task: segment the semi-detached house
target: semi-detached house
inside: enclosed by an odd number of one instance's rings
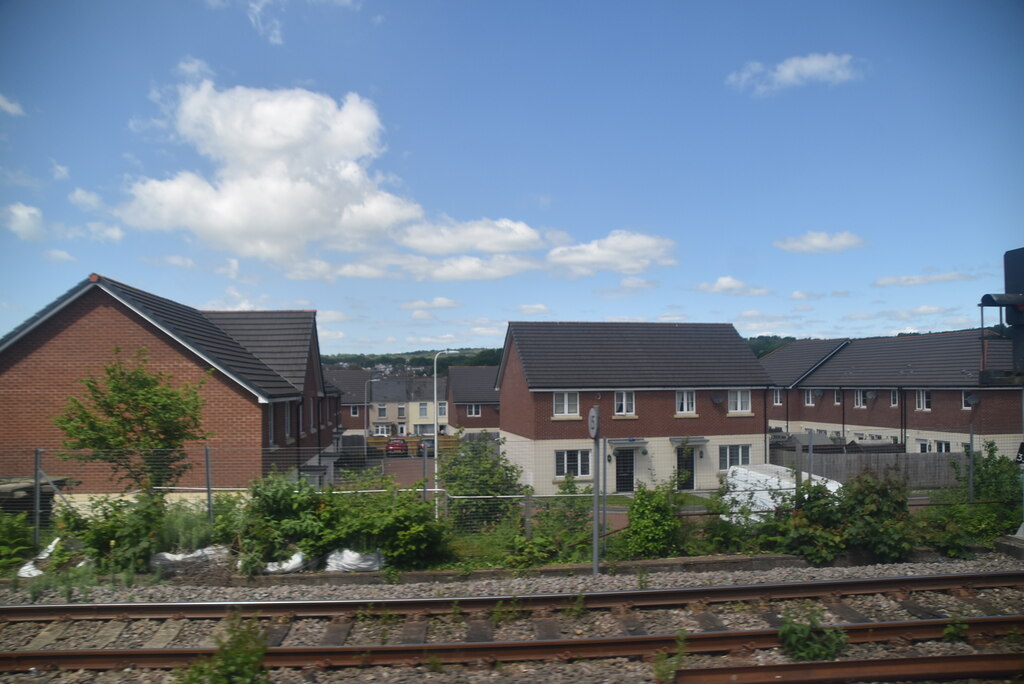
[[[500,394],[500,431],[508,458],[523,468],[523,480],[539,493],[553,493],[569,474],[585,485],[594,481],[594,441],[589,438],[587,417],[591,407],[598,407],[600,437],[608,439],[607,478],[603,477],[610,492],[630,492],[641,482],[648,486],[678,477],[679,487],[704,490],[718,488],[720,475],[731,465],[765,462],[767,447],[766,399],[769,377],[750,349],[731,324],[678,323],[512,322],[508,328],[496,381]]]

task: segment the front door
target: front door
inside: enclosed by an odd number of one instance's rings
[[[616,452],[616,477],[615,481],[616,487],[615,492],[630,492],[634,491],[634,449],[618,449]]]
[[[677,490],[690,490],[694,489],[695,462],[694,461],[694,448],[691,446],[681,446],[676,449],[677,455]]]

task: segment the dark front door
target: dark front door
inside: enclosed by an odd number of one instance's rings
[[[630,492],[634,491],[634,449],[619,449],[616,453],[616,476],[615,483],[617,492]]]
[[[694,489],[694,476],[695,472],[694,451],[693,447],[682,446],[677,448],[677,488],[680,490],[690,490]]]

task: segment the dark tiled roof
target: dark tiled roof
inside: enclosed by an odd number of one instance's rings
[[[498,366],[452,366],[448,368],[450,384],[452,388],[453,402],[457,404],[499,404],[499,393],[495,388]]]
[[[204,316],[219,327],[270,368],[301,392],[303,391],[315,332],[315,312],[311,311],[245,311],[203,312]]]
[[[972,387],[978,385],[982,354],[981,336],[978,330],[963,331],[854,340],[799,384],[803,387]],[[1012,369],[1011,341],[993,333],[986,335],[987,367],[993,369]]]
[[[370,393],[365,383],[372,378],[372,371],[361,369],[339,369],[327,367],[324,372],[326,378],[342,392],[341,404],[364,404],[364,392]]]
[[[762,365],[770,376],[773,383],[778,386],[787,387],[794,385],[804,376],[813,370],[843,346],[849,343],[849,339],[826,339],[822,340],[802,340],[791,342],[771,352],[760,359]]]
[[[198,310],[193,308],[98,275],[94,274],[45,308],[6,336],[0,342],[0,350],[83,294],[91,288],[97,287],[127,306],[233,379],[258,395],[268,399],[284,398],[297,395],[296,388]]]
[[[434,392],[433,377],[411,377],[389,378],[383,379],[370,385],[370,392],[373,402],[393,403],[433,401]],[[446,395],[447,382],[445,377],[438,377],[437,382],[438,401],[443,401]]]
[[[511,322],[507,334],[505,354],[510,353],[512,342],[519,354],[529,387],[533,389],[581,388],[740,387],[770,385],[770,379],[748,346],[731,324],[676,323],[532,322]]]

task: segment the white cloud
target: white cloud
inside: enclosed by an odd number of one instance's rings
[[[204,305],[202,309],[206,310],[221,311],[233,311],[256,310],[264,309],[268,308],[269,298],[265,295],[261,295],[254,299],[232,286],[225,288],[225,297],[217,300],[212,300]]]
[[[705,282],[698,285],[698,289],[703,292],[715,294],[723,294],[739,296],[764,296],[770,294],[769,290],[752,286],[730,276],[721,276],[713,283],[709,283]]]
[[[238,280],[240,273],[240,269],[239,260],[234,258],[227,258],[224,266],[218,267],[215,270],[216,273],[223,275],[233,280]]]
[[[457,341],[457,337],[451,333],[439,336],[407,337],[405,342],[412,344],[430,345],[453,346],[453,343]]]
[[[906,321],[932,316],[943,315],[955,312],[957,309],[932,305],[921,305],[910,309],[898,309],[882,310],[874,312],[859,312],[845,315],[844,320],[867,320],[878,319]]]
[[[328,330],[318,327],[318,337],[322,340],[335,340],[344,339],[346,336],[344,332],[340,331]]]
[[[17,202],[9,205],[3,209],[3,222],[7,228],[22,240],[35,241],[43,239],[46,234],[42,211],[36,207]]]
[[[794,325],[792,317],[786,315],[765,313],[758,310],[747,310],[740,313],[736,318],[735,325],[738,330],[742,330],[748,332],[755,331],[774,330],[790,328]]]
[[[51,160],[52,168],[52,176],[54,180],[63,180],[68,178],[70,174],[68,166],[58,164],[55,160]]]
[[[63,250],[57,249],[49,249],[44,252],[44,257],[48,260],[54,262],[71,262],[76,261],[75,257]]]
[[[403,230],[397,240],[402,244],[422,253],[437,255],[476,251],[495,253],[538,249],[544,246],[544,242],[539,232],[524,223],[505,219],[483,219],[461,223],[451,222],[442,225],[428,224],[413,225]]]
[[[970,275],[957,272],[949,272],[951,273],[911,276],[898,276],[882,277],[875,280],[872,285],[878,287],[901,286],[912,286],[930,284],[934,283],[973,280],[978,279],[979,276]]]
[[[784,251],[800,253],[813,253],[840,252],[864,246],[864,240],[853,233],[845,232],[830,234],[823,232],[810,231],[801,236],[787,238],[773,242],[773,246]]]
[[[452,308],[459,306],[459,302],[445,297],[435,297],[430,300],[419,300],[404,302],[399,306],[403,309],[429,309]]]
[[[484,337],[493,337],[500,338],[504,337],[506,333],[506,329],[501,327],[475,327],[470,329],[471,333],[477,336]]]
[[[350,317],[346,314],[344,312],[332,310],[319,310],[317,313],[317,317],[318,323],[333,323],[347,321]]]
[[[549,307],[544,304],[525,304],[517,307],[518,313],[529,316],[532,315],[539,315],[549,313]]]
[[[274,4],[274,0],[250,0],[248,4],[248,18],[259,35],[267,38],[268,42],[274,45],[283,45],[282,29],[280,20],[265,13],[266,8]]]
[[[416,310],[411,313],[411,319],[421,321],[436,320],[434,314],[429,311],[425,310]]]
[[[659,316],[655,319],[659,322],[683,322],[688,320],[687,316],[680,314],[663,314]]]
[[[496,255],[485,258],[466,255],[445,259],[439,262],[420,257],[413,257],[402,260],[401,266],[414,277],[421,280],[447,281],[470,280],[496,280],[525,271],[538,268],[538,264],[532,259],[508,255]]]
[[[763,96],[788,88],[802,86],[811,83],[821,83],[836,85],[860,78],[862,73],[854,66],[854,57],[849,54],[838,55],[833,53],[813,53],[800,57],[790,57],[769,68],[757,61],[748,62],[742,69],[727,76],[726,83],[741,92],[748,91],[757,96]]]
[[[632,276],[620,279],[620,287],[625,290],[635,290],[654,288],[657,284],[653,281],[638,277]]]
[[[93,241],[119,243],[124,237],[124,232],[119,226],[106,224],[99,222],[89,222],[87,225],[90,237]]]
[[[103,208],[103,202],[98,194],[76,187],[68,196],[68,200],[74,205],[80,209],[86,211],[94,211]]]
[[[204,60],[190,56],[186,56],[177,66],[177,72],[186,79],[194,79],[199,80],[213,77],[213,71]]]
[[[12,116],[22,116],[25,114],[23,109],[20,104],[7,98],[7,97],[0,93],[0,111]]]
[[[796,290],[791,293],[791,298],[795,300],[814,300],[823,298],[826,295],[819,293],[806,291]]]
[[[608,270],[625,274],[638,274],[653,265],[671,265],[676,262],[669,254],[674,247],[674,242],[667,238],[642,234],[623,230],[614,230],[606,237],[585,244],[557,247],[550,251],[547,258],[550,265],[562,268],[567,268],[570,276],[580,276],[591,275],[600,270]]]
[[[187,269],[191,269],[195,267],[195,263],[191,258],[175,255],[165,256],[163,260],[166,264],[180,268]]]

